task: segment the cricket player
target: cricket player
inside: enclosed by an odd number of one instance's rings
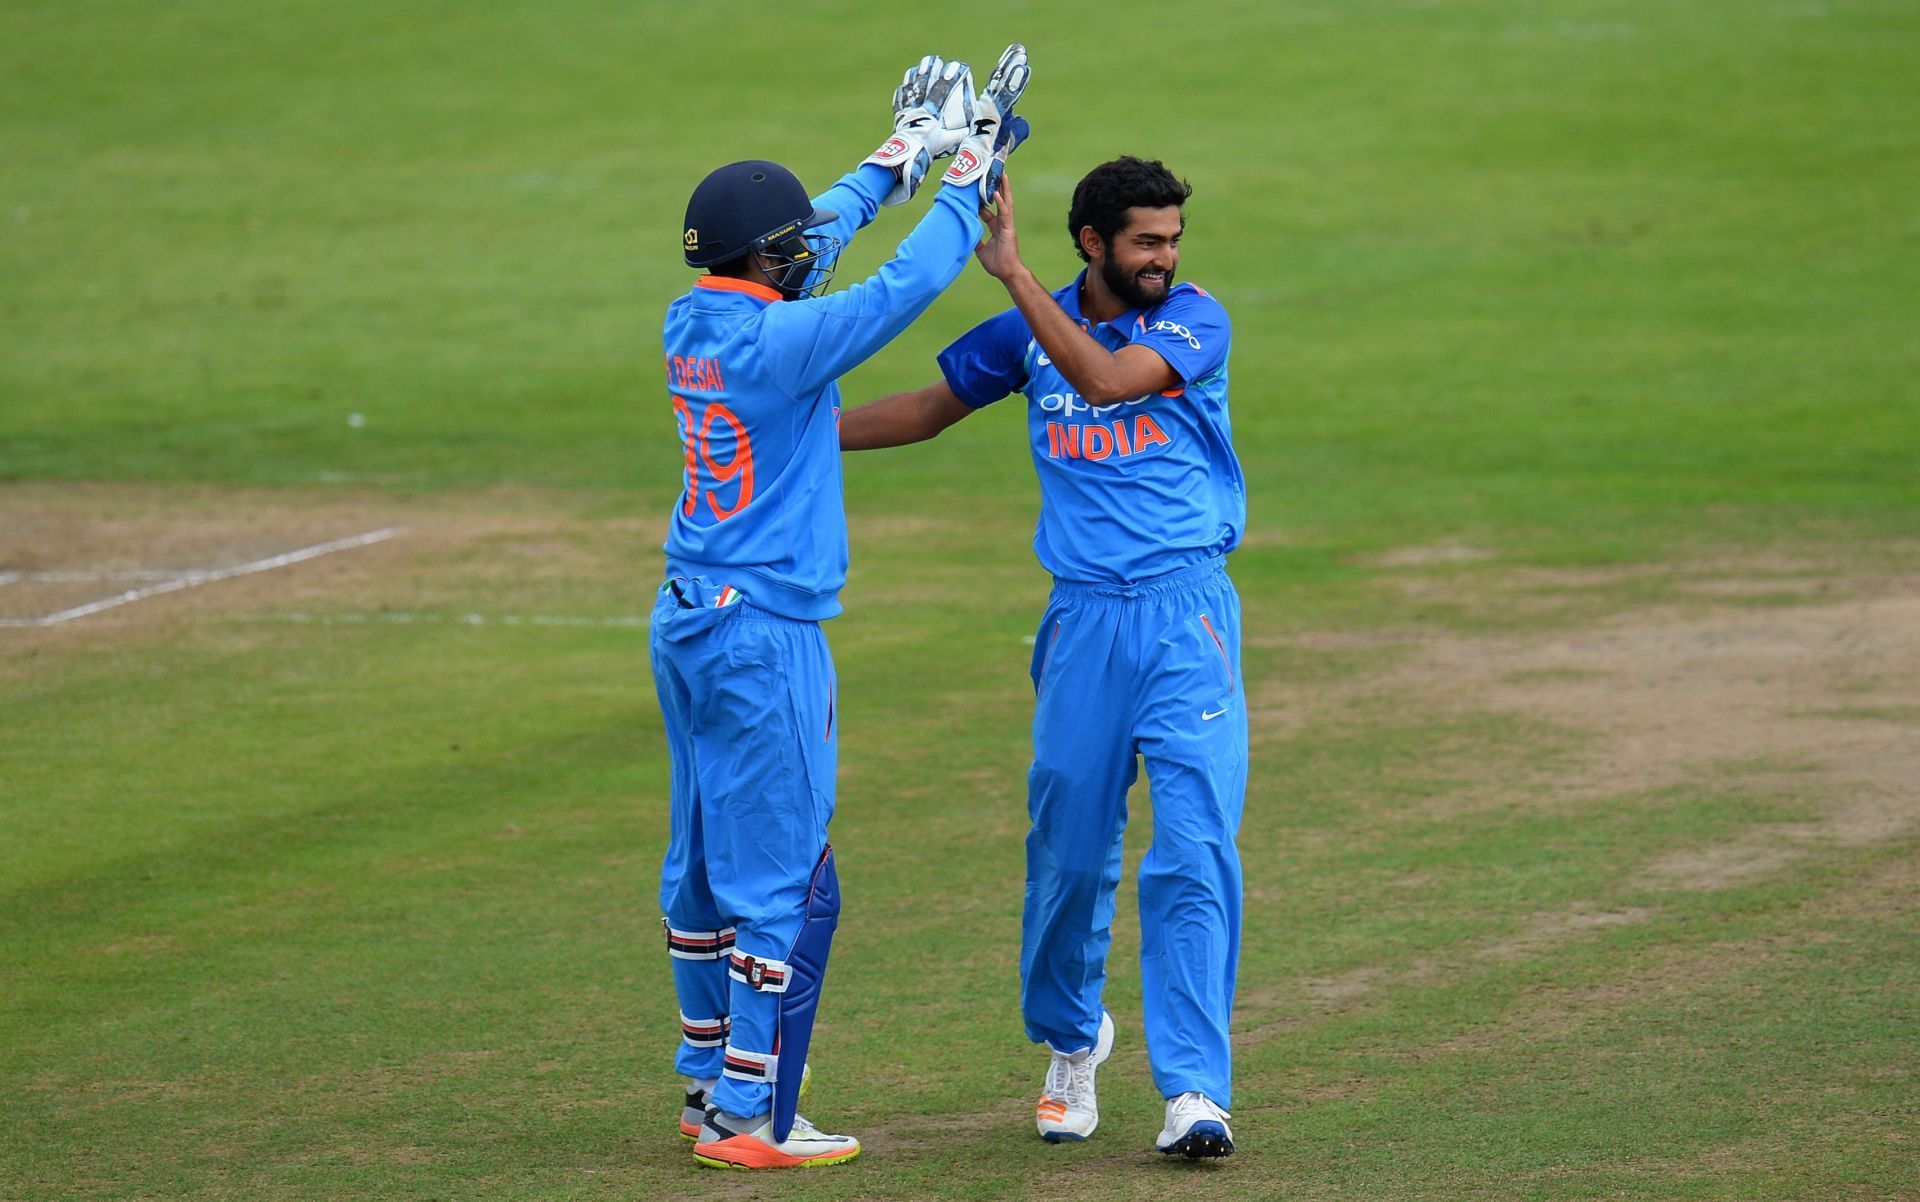
[[[849,561],[837,436],[839,377],[889,343],[956,278],[983,232],[980,215],[1025,124],[1009,114],[1029,75],[1024,48],[1012,46],[978,97],[967,65],[928,55],[894,93],[895,130],[876,152],[816,199],[782,166],[761,160],[730,163],[704,178],[689,201],[683,239],[686,264],[708,273],[669,307],[664,325],[665,377],[684,454],[684,488],[670,515],[665,579],[651,617],[651,661],[671,756],[670,836],[659,889],[682,1024],[675,1068],[689,1080],[680,1126],[703,1165],[760,1169],[838,1163],[858,1155],[857,1138],[821,1132],[795,1113],[838,906],[837,879],[827,833],[836,798],[835,670],[819,623],[836,615]],[[835,295],[822,295],[839,251],[883,206],[909,200],[936,158],[954,157],[929,211],[876,274]]]
[[[1167,1102],[1159,1150],[1196,1159],[1232,1153],[1229,1022],[1240,941],[1242,881],[1236,846],[1247,773],[1247,715],[1240,666],[1240,602],[1224,567],[1245,526],[1245,483],[1231,444],[1227,394],[1230,323],[1220,302],[1195,284],[1175,282],[1189,188],[1160,163],[1125,157],[1097,166],[1075,188],[1066,225],[1086,269],[1068,286],[1049,293],[1019,258],[1010,182],[1004,179],[978,260],[1008,291],[1014,307],[978,325],[939,354],[940,382],[852,409],[842,417],[841,446],[854,451],[921,441],[1013,392],[1026,397],[1028,440],[1042,491],[1035,552],[1056,581],[1036,638],[1031,673],[1036,690],[1021,964],[1023,1016],[1030,1039],[1047,1044],[1052,1057],[1035,1117],[1040,1136],[1052,1142],[1083,1140],[1096,1128],[1095,1070],[1111,1053],[1115,1027],[1101,1000],[1122,858],[1127,793],[1143,756],[1153,791],[1154,838],[1139,873],[1145,1032],[1154,1081]]]

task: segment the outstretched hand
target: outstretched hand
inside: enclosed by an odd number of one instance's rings
[[[976,97],[971,135],[958,145],[953,164],[942,179],[946,185],[972,188],[982,209],[994,202],[998,181],[1008,158],[1030,133],[1027,121],[1011,112],[1030,80],[1031,72],[1025,47],[1015,42],[1003,54],[985,90]]]
[[[1010,176],[1001,174],[994,196],[994,207],[981,209],[981,215],[988,237],[976,247],[975,254],[982,267],[992,276],[1003,281],[1024,267],[1019,255],[1015,225],[1015,213]]]
[[[927,55],[906,72],[892,99],[895,118],[893,134],[861,164],[875,164],[892,172],[896,181],[881,203],[894,206],[905,202],[917,192],[933,161],[952,154],[961,143],[975,133],[974,86],[969,67],[963,62],[945,60],[937,55]]]

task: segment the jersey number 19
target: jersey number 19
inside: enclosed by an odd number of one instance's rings
[[[703,468],[706,500],[717,522],[726,520],[749,504],[753,496],[754,474],[752,443],[744,424],[722,401],[709,401],[697,423],[689,403],[679,395],[672,396],[673,406],[684,449],[686,480],[682,509],[684,516],[693,516],[703,489]],[[717,497],[718,487],[738,480],[738,494],[731,505],[723,508]],[[713,456],[716,445],[725,453],[730,443],[731,453],[721,462]],[[724,424],[724,430],[716,432],[716,422]]]

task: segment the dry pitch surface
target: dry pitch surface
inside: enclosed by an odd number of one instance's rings
[[[1262,630],[1258,597],[1248,597],[1248,644],[1307,649],[1402,648],[1377,668],[1332,687],[1253,681],[1255,747],[1330,709],[1370,697],[1437,711],[1471,708],[1508,712],[1598,736],[1577,770],[1543,783],[1561,800],[1679,785],[1709,767],[1751,762],[1798,781],[1825,780],[1834,804],[1828,821],[1775,846],[1732,848],[1664,871],[1710,884],[1781,862],[1798,838],[1870,843],[1895,837],[1920,818],[1920,574],[1863,571],[1857,562],[1753,556],[1592,570],[1461,568],[1485,557],[1469,547],[1408,548],[1375,561],[1410,607],[1432,602],[1483,621],[1509,612],[1527,632],[1475,637],[1430,624],[1367,632]],[[0,557],[0,648],[13,663],[75,639],[137,641],[180,623],[463,623],[643,625],[657,569],[658,522],[579,518],[515,492],[423,500],[26,484],[0,494],[7,538]],[[861,554],[884,558],[888,540],[939,536],[854,523]],[[1630,599],[1636,581],[1662,583],[1644,604]],[[1489,789],[1503,777],[1489,764]]]
[[[1867,845],[1898,839],[1920,818],[1920,574],[1862,572],[1858,564],[1756,556],[1590,570],[1475,567],[1480,551],[1449,546],[1405,549],[1376,560],[1411,604],[1440,603],[1482,619],[1510,612],[1545,630],[1477,637],[1430,625],[1371,632],[1261,631],[1258,598],[1248,597],[1248,644],[1301,649],[1414,648],[1335,686],[1252,682],[1255,750],[1325,713],[1371,699],[1405,709],[1501,711],[1591,735],[1579,763],[1521,780],[1492,763],[1476,796],[1503,801],[1521,789],[1544,805],[1678,785],[1732,767],[1754,781],[1773,777],[1803,793],[1813,781],[1829,800],[1823,819],[1668,861],[1646,871],[1661,884],[1710,889],[1778,867],[1812,844]],[[139,642],[180,624],[644,624],[657,565],[658,523],[643,519],[589,519],[560,513],[533,496],[508,492],[420,501],[124,487],[23,485],[0,496],[8,537],[0,556],[0,658],[10,673],[58,671],[58,649],[70,640]],[[885,556],[888,539],[928,536],[854,525],[863,555]],[[1639,580],[1664,583],[1644,605],[1619,599]],[[1571,630],[1555,612],[1592,614]]]

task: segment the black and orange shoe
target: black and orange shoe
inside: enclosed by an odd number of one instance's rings
[[[705,1082],[697,1081],[689,1082],[685,1092],[682,1115],[680,1119],[679,1130],[683,1137],[698,1141],[708,1102],[710,1090],[716,1082],[710,1080]]]

